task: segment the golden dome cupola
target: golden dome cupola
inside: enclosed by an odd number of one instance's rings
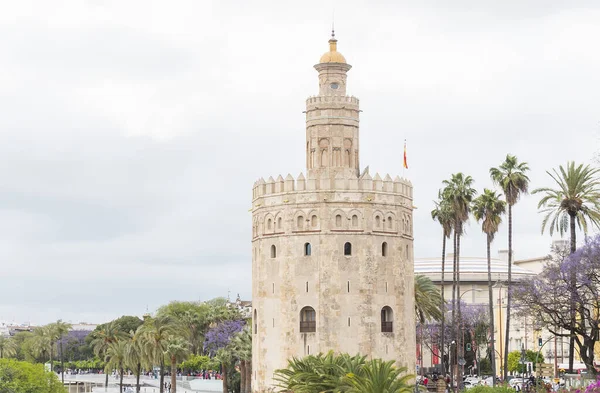
[[[346,64],[346,59],[341,53],[337,51],[337,39],[335,38],[335,34],[332,29],[332,35],[329,41],[329,45],[330,47],[329,51],[322,55],[319,62],[320,64],[325,63],[341,63]]]

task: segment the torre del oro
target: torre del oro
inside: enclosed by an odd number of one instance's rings
[[[327,51],[314,67],[318,73],[318,95],[309,97],[306,101],[306,172],[294,177],[290,175],[262,178],[255,182],[252,192],[252,267],[253,391],[268,391],[273,385],[274,370],[286,367],[288,359],[331,350],[394,361],[400,366],[415,370],[414,280],[413,265],[412,185],[408,180],[388,175],[371,174],[360,165],[359,116],[359,99],[346,94],[350,65],[337,49],[337,41],[333,33]],[[390,161],[400,161],[398,157],[390,157]]]

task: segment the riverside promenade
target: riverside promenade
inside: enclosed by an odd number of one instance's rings
[[[108,387],[104,388],[105,374],[91,374],[65,375],[65,386],[69,389],[69,393],[83,393],[88,392],[99,393],[103,392],[114,393],[119,393],[119,380],[109,375]],[[222,392],[222,380],[211,380],[197,379],[194,377],[178,377],[177,384],[177,393],[209,393]],[[160,379],[156,379],[146,376],[140,377],[141,393],[159,393]],[[124,387],[131,387],[131,391],[135,392],[136,376],[124,376],[123,381]],[[170,377],[165,377],[165,382],[170,383]]]

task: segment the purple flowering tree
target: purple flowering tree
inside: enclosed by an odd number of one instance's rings
[[[216,354],[218,350],[227,347],[230,341],[237,333],[241,332],[246,322],[242,320],[228,320],[218,324],[207,332],[205,337],[204,348],[207,353],[212,357]]]
[[[598,374],[594,366],[594,347],[600,332],[599,326],[600,320],[600,235],[586,239],[585,245],[565,258],[564,254],[556,253],[540,274],[523,282],[514,291],[519,313],[530,315],[553,334],[560,337],[570,337],[570,331],[574,333],[574,339],[579,351],[581,358],[590,374],[594,375]],[[573,304],[576,312],[576,318],[571,318],[571,308]],[[561,334],[561,328],[566,331]]]
[[[457,334],[461,334],[460,341],[465,343],[465,358],[467,361],[466,368],[472,365],[475,358],[487,357],[490,355],[486,353],[489,342],[489,316],[486,304],[467,304],[461,301],[461,319],[456,321],[457,326],[453,337],[453,330],[450,324],[444,326],[444,346],[444,354],[451,354],[452,359],[452,363],[456,364],[457,360],[457,353],[456,348],[452,347],[452,342],[459,342]],[[441,325],[437,322],[427,320],[423,326],[422,343],[421,340],[421,335],[417,335],[417,343],[433,353],[434,348],[441,348]],[[447,305],[446,320],[451,320],[452,305]],[[466,344],[471,343],[471,351],[467,351]],[[449,359],[443,362],[447,368],[449,364]],[[417,331],[420,331],[421,326],[417,321]]]

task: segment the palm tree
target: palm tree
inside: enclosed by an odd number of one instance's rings
[[[143,353],[143,349],[139,339],[139,334],[130,331],[127,344],[128,342],[126,357],[126,362],[133,372],[136,377],[136,393],[140,393],[140,380],[142,365],[148,365]],[[151,365],[147,366],[151,368]]]
[[[455,334],[456,330],[454,312],[456,307],[458,320],[461,320],[461,315],[460,298],[454,307],[456,299],[460,293],[460,239],[463,233],[464,223],[469,220],[470,206],[472,201],[477,192],[472,186],[474,182],[471,176],[466,176],[461,173],[451,175],[450,180],[443,181],[445,187],[441,192],[443,198],[451,207],[453,213],[454,235],[454,280],[456,284],[456,292],[453,291],[453,306],[452,311],[453,333]],[[458,335],[458,356],[461,357],[463,352],[462,344],[460,339],[461,335]]]
[[[48,326],[42,326],[34,329],[32,339],[32,349],[34,354],[37,358],[41,358],[44,362],[48,357],[50,360],[51,365],[52,363],[52,354],[53,342],[51,336],[51,332]]]
[[[123,393],[123,379],[124,373],[126,366],[126,361],[128,354],[128,339],[120,339],[110,343],[106,351],[105,360],[106,364],[105,369],[105,373],[108,375],[109,372],[114,369],[118,370],[120,376],[119,387],[120,387],[119,391]]]
[[[522,194],[527,194],[529,186],[529,179],[526,174],[529,170],[528,164],[524,162],[519,163],[517,157],[509,154],[507,154],[505,161],[497,168],[492,168],[489,170],[492,181],[501,188],[505,196],[508,207],[508,287],[507,292],[506,331],[504,347],[504,353],[508,355],[509,346],[510,316],[512,300],[512,259],[513,255],[512,246],[512,208],[517,202]],[[508,356],[504,356],[503,373],[503,378],[505,381],[508,371]]]
[[[415,311],[417,319],[423,324],[426,320],[434,320],[439,321],[442,317],[442,308],[440,308],[441,300],[441,295],[440,291],[430,279],[423,275],[416,275],[414,281],[415,303]]]
[[[118,328],[117,324],[111,322],[104,325],[101,325],[100,329],[91,333],[92,337],[91,346],[93,350],[94,354],[100,358],[104,358],[109,347],[111,343],[121,339],[125,338],[126,334]],[[108,373],[105,376],[105,391],[107,390],[108,384]]]
[[[441,320],[443,317],[443,311],[445,307],[441,306],[442,298],[440,291],[435,286],[433,282],[428,277],[421,275],[416,275],[414,281],[415,305],[415,313],[420,326],[420,340],[421,374],[423,374],[422,360],[423,356],[422,350],[423,334],[423,326],[426,320]]]
[[[333,350],[326,354],[310,355],[303,358],[293,358],[288,360],[288,366],[284,369],[280,369],[275,371],[274,379],[282,392],[309,393],[332,392],[342,390],[338,389],[343,385],[347,386],[346,375],[350,374],[355,375],[362,375],[366,360],[366,356],[359,355],[351,356],[347,354],[334,355]]]
[[[288,366],[284,369],[276,370],[274,378],[282,392],[309,393],[336,392],[363,393],[410,393],[414,387],[408,383],[415,376],[411,375],[400,376],[406,372],[406,368],[395,368],[393,360],[387,362],[380,359],[374,359],[367,362],[365,356],[358,355],[352,356],[345,354],[334,355],[331,350],[328,354],[310,355],[301,359],[295,358],[288,360]]]
[[[240,387],[240,393],[251,393],[252,358],[252,339],[251,326],[247,324],[244,329],[232,338],[231,345],[236,356],[240,362],[240,374],[241,378]]]
[[[164,383],[165,355],[170,336],[179,335],[181,328],[171,316],[163,316],[154,318],[147,318],[139,328],[140,342],[143,348],[143,352],[150,362],[155,365],[158,364],[160,368],[160,393],[164,393]]]
[[[168,337],[165,353],[166,357],[169,359],[171,367],[171,392],[176,393],[176,384],[177,364],[184,361],[189,356],[190,352],[190,343],[186,340],[180,337],[174,336]]]
[[[473,215],[478,222],[482,220],[482,231],[487,235],[487,266],[488,284],[490,329],[491,339],[491,345],[490,349],[491,355],[491,366],[494,376],[496,375],[495,354],[494,322],[493,299],[493,292],[491,274],[491,244],[497,232],[502,221],[502,216],[506,210],[506,202],[500,200],[501,195],[497,195],[495,192],[485,188],[483,193],[473,201]],[[495,387],[495,378],[492,378],[492,382]]]
[[[450,204],[443,199],[442,193],[438,193],[439,202],[434,202],[435,208],[431,213],[432,219],[439,222],[442,228],[443,239],[442,242],[442,255],[441,278],[441,299],[440,308],[442,309],[441,328],[441,356],[442,368],[445,373],[446,367],[444,362],[445,334],[445,287],[444,289],[445,272],[446,240],[449,239],[452,233],[453,221],[452,222],[453,215]]]
[[[17,346],[13,339],[7,338],[3,336],[0,336],[0,359],[3,358],[7,358],[16,356],[17,350]]]
[[[60,350],[61,372],[61,377],[63,385],[64,383],[64,367],[63,346],[62,337],[66,335],[72,327],[72,324],[66,323],[59,319],[54,323],[49,324],[48,327],[50,329],[50,333],[52,341],[52,348],[54,347],[54,343],[60,341]]]
[[[218,350],[215,356],[215,360],[221,364],[222,372],[222,379],[223,383],[222,385],[223,393],[229,393],[228,380],[227,382],[228,374],[228,368],[234,360],[234,356],[232,352],[229,347],[225,347]]]
[[[349,374],[347,377],[350,387],[347,391],[350,393],[410,393],[414,390],[409,381],[415,376],[409,375],[399,376],[407,371],[406,367],[397,368],[394,366],[395,360],[385,361],[378,359],[374,359],[367,362],[363,369],[364,376],[360,376],[355,374]]]
[[[592,168],[587,164],[584,168],[583,164],[576,166],[574,162],[568,162],[566,168],[559,166],[559,172],[555,168],[552,172],[546,171],[556,184],[556,189],[547,187],[535,189],[532,194],[545,193],[538,204],[538,208],[545,216],[542,222],[542,233],[549,227],[550,236],[556,229],[562,236],[569,228],[570,234],[570,252],[574,253],[576,249],[576,226],[583,230],[586,235],[590,226],[600,227],[600,181],[598,177],[600,169]],[[569,356],[569,368],[572,372],[573,364],[575,334],[571,332]],[[570,317],[575,318],[574,310],[572,308]]]

